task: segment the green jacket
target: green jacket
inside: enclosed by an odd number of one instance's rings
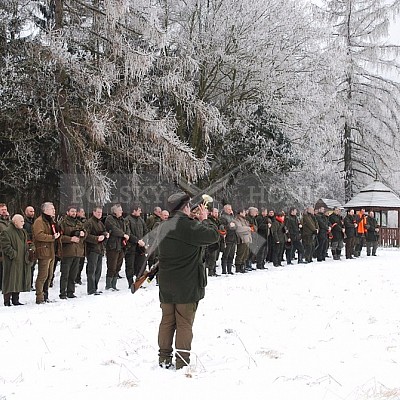
[[[184,304],[197,302],[205,296],[205,287],[207,283],[206,272],[203,262],[203,247],[219,241],[219,233],[212,227],[190,218],[184,213],[177,211],[170,218],[159,225],[157,238],[159,255],[159,297],[161,303],[176,304]]]
[[[3,279],[2,290],[4,294],[15,292],[25,292],[30,291],[31,283],[31,271],[30,264],[28,260],[27,232],[23,229],[17,229],[12,222],[0,235],[0,242],[4,257],[3,262]]]
[[[61,258],[76,257],[81,257],[85,256],[85,243],[86,233],[84,229],[84,225],[82,221],[77,218],[73,218],[69,216],[65,216],[61,221],[59,225],[62,233],[61,238],[61,245],[59,255]],[[72,236],[79,237],[79,242],[77,243],[71,242]],[[81,230],[85,232],[85,236],[81,237],[80,234]]]

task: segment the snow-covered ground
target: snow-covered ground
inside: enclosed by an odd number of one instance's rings
[[[86,296],[84,285],[77,288],[78,299],[58,300],[59,269],[50,295],[54,303],[36,306],[33,292],[21,294],[21,301],[27,305],[16,307],[0,307],[0,399],[119,399],[232,399],[305,399],[309,400],[368,399],[400,399],[400,251],[395,249],[378,249],[379,257],[366,257],[365,252],[360,259],[296,265],[274,268],[269,263],[269,270],[236,275],[210,278],[205,299],[200,303],[195,322],[191,366],[179,371],[161,369],[157,363],[157,333],[161,313],[158,300],[158,289],[153,281],[134,295],[129,292],[125,279],[118,280],[119,292],[108,292],[98,296]]]

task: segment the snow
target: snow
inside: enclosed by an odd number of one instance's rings
[[[158,289],[154,281],[132,296],[124,278],[118,281],[119,292],[108,292],[98,296],[86,296],[85,285],[77,286],[77,299],[58,300],[59,268],[50,296],[56,302],[36,306],[34,292],[21,294],[21,300],[26,305],[17,307],[0,307],[1,364],[0,369],[0,399],[100,399],[115,398],[119,400],[145,398],[202,399],[224,398],[333,400],[342,399],[400,399],[400,274],[398,249],[378,249],[378,257],[366,257],[365,253],[358,259],[296,265],[275,268],[268,264],[268,270],[259,270],[244,274],[209,278],[205,299],[200,302],[195,321],[191,366],[178,371],[161,369],[157,363],[157,333],[161,314],[158,298]],[[104,289],[104,276],[100,284]]]

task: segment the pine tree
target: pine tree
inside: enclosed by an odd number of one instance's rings
[[[390,20],[400,12],[400,1],[362,0],[332,0],[324,2],[323,10],[332,28],[329,47],[332,57],[332,67],[336,76],[336,106],[333,111],[334,129],[341,136],[342,154],[340,161],[344,169],[345,191],[345,200],[349,201],[359,187],[363,185],[366,177],[375,177],[387,174],[391,169],[398,156],[400,140],[399,132],[400,122],[400,84],[392,79],[400,71],[400,66],[396,59],[400,53],[400,46],[388,44],[383,40],[387,37]]]

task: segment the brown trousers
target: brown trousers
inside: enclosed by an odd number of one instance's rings
[[[159,348],[159,358],[160,362],[171,360],[173,351],[173,338],[175,333],[176,364],[176,368],[181,368],[190,363],[190,352],[193,335],[192,328],[198,303],[178,304],[169,304],[161,303],[162,317],[159,328],[158,340]]]
[[[39,303],[44,301],[48,299],[48,292],[49,282],[53,274],[54,263],[54,259],[38,259],[38,272],[35,285],[36,287],[36,302]]]
[[[123,263],[124,257],[125,254],[123,250],[107,250],[106,254],[107,264],[107,270],[106,277],[117,277],[117,276],[121,269]]]

